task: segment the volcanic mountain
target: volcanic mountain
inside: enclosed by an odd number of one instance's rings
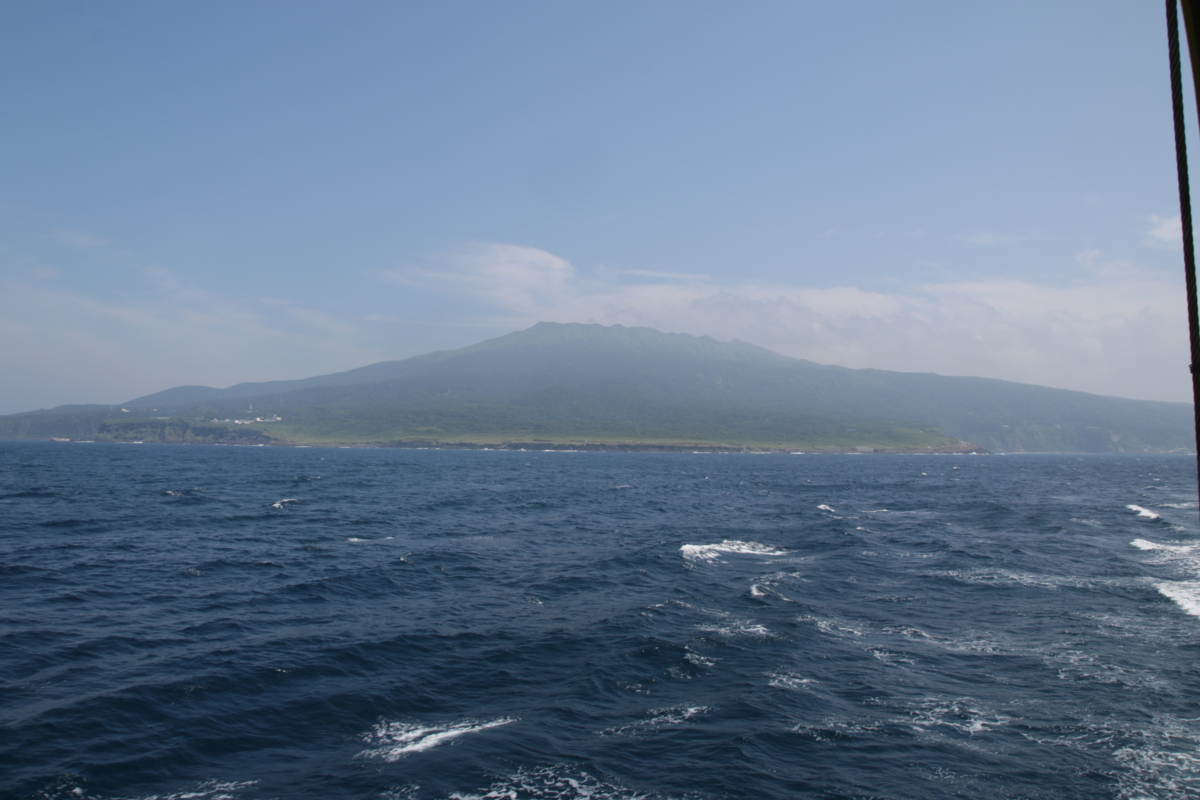
[[[630,449],[719,448],[806,450],[952,451],[983,448],[1007,452],[1159,452],[1188,450],[1193,446],[1192,409],[1188,404],[1131,400],[989,379],[836,367],[788,357],[754,345],[640,328],[542,322],[534,327],[469,346],[300,380],[240,384],[224,389],[188,385],[137,398],[118,406],[74,406],[0,417],[0,436],[11,438],[70,438],[212,442],[365,444],[403,446],[544,446]]]

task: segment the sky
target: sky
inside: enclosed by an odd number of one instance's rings
[[[1135,0],[980,3],[872,0],[859,3],[673,0],[364,2],[70,2],[0,2],[0,414],[75,403],[118,403],[170,387],[306,377],[471,344],[543,321],[619,324],[745,341],[824,364],[996,378],[1140,399],[1191,400],[1164,14],[1160,3]],[[1189,130],[1198,130],[1189,88]]]

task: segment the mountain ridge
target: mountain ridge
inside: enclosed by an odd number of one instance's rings
[[[250,413],[284,418],[278,422],[255,422],[252,426],[266,441],[383,444],[418,442],[439,446],[538,441],[567,445],[589,443],[809,449],[932,450],[977,447],[1006,452],[1163,452],[1188,450],[1192,444],[1191,405],[1125,399],[984,378],[846,368],[791,358],[752,344],[635,327],[545,322],[471,345],[299,380],[242,383],[223,389],[185,385],[133,399],[115,419],[110,406],[76,407],[0,417],[0,436],[31,436],[73,419],[74,439],[91,425],[98,435],[134,420],[170,416],[210,424]]]

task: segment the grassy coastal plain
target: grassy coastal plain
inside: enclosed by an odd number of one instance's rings
[[[787,357],[753,345],[623,326],[541,323],[534,327],[467,347],[300,380],[240,384],[226,389],[180,386],[119,405],[68,406],[0,417],[0,437],[85,440],[238,444],[615,449],[743,450],[829,452],[1185,452],[1192,447],[1192,410],[1189,404],[1129,400],[987,379],[826,366]]]
[[[719,429],[687,417],[663,422],[645,421],[637,425],[572,425],[565,421],[522,424],[513,420],[494,420],[490,426],[468,416],[428,418],[424,415],[400,416],[394,414],[344,420],[335,415],[290,421],[223,424],[197,417],[172,417],[165,419],[128,417],[100,420],[93,431],[83,424],[74,429],[78,436],[92,441],[202,443],[214,444],[537,449],[767,451],[854,452],[965,452],[981,448],[940,434],[896,426],[868,425],[851,430],[834,424],[821,425],[808,420],[787,427],[775,419],[750,420]],[[686,435],[699,429],[709,436]],[[437,421],[444,427],[422,424]],[[69,437],[21,437],[26,438],[73,438]]]

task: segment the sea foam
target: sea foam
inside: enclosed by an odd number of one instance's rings
[[[1200,581],[1180,581],[1178,582],[1163,582],[1155,584],[1155,588],[1163,595],[1174,602],[1186,613],[1200,618]]]
[[[1154,542],[1139,538],[1129,543],[1139,549],[1149,551],[1165,551],[1171,553],[1184,554],[1192,552],[1197,549],[1198,545],[1171,545]]]
[[[462,736],[514,722],[510,717],[490,721],[466,720],[446,725],[424,726],[419,724],[400,722],[383,722],[375,726],[364,739],[374,746],[359,755],[376,758],[392,762],[411,754],[428,750]]]
[[[497,781],[485,789],[467,793],[453,792],[448,796],[450,800],[655,800],[662,796],[657,794],[647,794],[602,780],[588,773],[564,765],[522,770]]]
[[[1129,543],[1138,549],[1155,553],[1156,560],[1161,563],[1171,564],[1191,577],[1200,574],[1200,560],[1197,556],[1200,545],[1175,545],[1159,543],[1139,538]],[[1187,614],[1200,617],[1200,580],[1183,580],[1179,581],[1163,581],[1153,585],[1164,596],[1171,600]]]
[[[1161,518],[1158,514],[1154,512],[1137,505],[1130,504],[1125,506],[1129,510],[1137,512],[1137,516],[1141,518],[1153,519],[1157,519]]]
[[[717,561],[722,554],[742,554],[764,556],[774,556],[787,555],[789,551],[754,542],[748,542],[736,540],[725,540],[720,543],[703,545],[685,544],[680,547],[680,551],[685,559],[692,561],[705,561],[710,562]]]

